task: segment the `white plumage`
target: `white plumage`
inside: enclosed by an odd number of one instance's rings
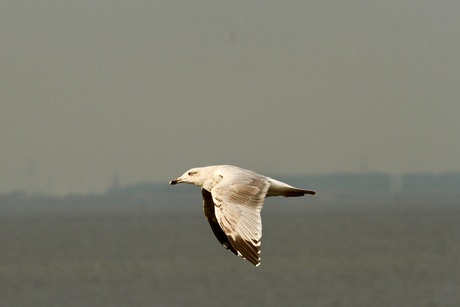
[[[262,226],[260,214],[265,197],[274,196],[280,196],[291,197],[302,196],[306,194],[315,195],[315,191],[296,188],[287,184],[239,167],[227,165],[218,165],[190,169],[181,176],[176,179],[171,180],[170,184],[187,183],[196,185],[202,188],[204,212],[216,237],[225,248],[242,257],[257,266],[260,264],[260,245],[262,234]]]

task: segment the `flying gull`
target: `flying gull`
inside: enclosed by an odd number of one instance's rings
[[[276,180],[239,167],[227,165],[217,165],[204,167],[192,168],[179,177],[170,181],[170,185],[181,183],[187,183],[200,186],[203,198],[204,213],[215,235],[219,241],[226,249],[256,265],[260,265],[260,248],[262,232],[262,226],[260,214],[265,197],[274,196],[295,197],[302,196],[306,194],[315,195],[315,191],[297,188]]]

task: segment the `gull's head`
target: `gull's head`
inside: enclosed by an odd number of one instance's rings
[[[202,169],[204,168],[192,168],[179,177],[170,181],[169,185],[174,185],[180,183],[187,183],[199,186],[202,186],[206,178],[206,172]]]

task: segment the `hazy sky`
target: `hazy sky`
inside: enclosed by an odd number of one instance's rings
[[[63,194],[104,191],[117,173],[122,185],[145,181],[166,183],[190,167],[216,164],[235,164],[268,174],[321,174],[335,172],[379,171],[388,173],[460,171],[460,1],[164,1],[14,1],[0,1],[0,192],[22,189]]]

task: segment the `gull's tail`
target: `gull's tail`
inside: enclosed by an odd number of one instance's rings
[[[285,183],[269,178],[270,186],[266,196],[277,196],[292,197],[296,197],[303,196],[307,194],[312,195],[317,195],[316,191],[297,188],[289,185]]]
[[[301,189],[292,187],[293,188],[285,188],[282,194],[281,195],[285,197],[296,197],[303,196],[307,194],[311,195],[315,195],[317,194],[316,191],[310,190]]]

